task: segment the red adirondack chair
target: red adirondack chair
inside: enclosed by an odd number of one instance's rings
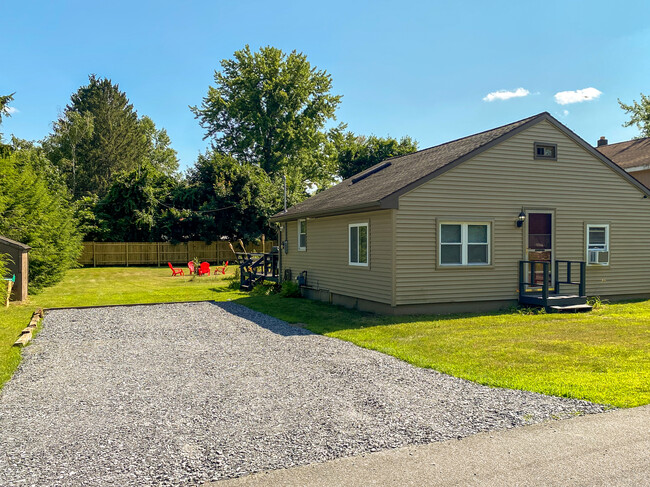
[[[195,273],[195,268],[194,263],[195,262],[191,261],[186,265],[188,266],[190,275],[193,275],[191,274]]]
[[[228,267],[229,261],[226,261],[222,267],[216,267],[216,268],[213,272],[214,275],[220,274],[225,275],[227,267]]]
[[[172,266],[171,262],[167,262],[169,267],[172,271],[173,272],[172,277],[177,275],[184,276],[184,272],[183,269],[176,269]]]
[[[204,275],[209,275],[210,273],[210,266],[208,262],[202,262],[197,272],[199,276]]]

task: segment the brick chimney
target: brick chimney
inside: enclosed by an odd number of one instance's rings
[[[597,142],[597,147],[605,146],[608,145],[608,140],[604,137],[606,136],[601,136],[599,140]]]

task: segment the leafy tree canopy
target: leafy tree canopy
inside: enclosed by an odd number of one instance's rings
[[[144,116],[140,119],[140,124],[144,133],[146,150],[145,161],[160,172],[167,175],[172,175],[178,171],[179,165],[177,153],[171,146],[171,140],[165,129],[158,130],[151,118]]]
[[[327,139],[324,127],[329,120],[335,119],[335,111],[342,97],[330,93],[332,83],[330,74],[311,66],[304,54],[294,51],[288,54],[274,47],[264,47],[254,53],[248,46],[234,53],[233,59],[221,60],[221,70],[214,73],[215,86],[210,86],[201,106],[191,108],[206,133],[205,138],[211,139],[213,148],[220,153],[229,155],[241,163],[257,166],[273,177],[284,172],[292,182],[290,186],[303,193],[309,182],[321,186],[329,184],[336,171],[335,159],[327,157]]]
[[[417,142],[407,135],[399,140],[389,137],[383,138],[372,135],[368,137],[355,135],[351,132],[333,134],[333,138],[338,154],[338,173],[344,180],[386,159],[411,153],[417,151]]]
[[[625,104],[618,100],[620,106],[626,113],[630,114],[630,120],[622,125],[626,128],[635,124],[641,133],[641,137],[650,137],[650,96],[647,96],[641,93],[641,102],[634,100],[632,105]]]
[[[98,201],[93,211],[95,220],[87,212],[87,206],[78,205],[79,215],[90,230],[93,224],[98,228],[86,238],[97,238],[103,241],[155,241],[159,239],[156,229],[161,214],[166,208],[165,203],[176,183],[172,177],[164,174],[150,164],[118,176],[102,199]],[[86,200],[87,205],[93,202]]]
[[[251,165],[243,165],[229,156],[215,152],[200,155],[194,167],[190,169],[187,179],[187,186],[184,196],[184,201],[177,201],[175,207],[188,209],[183,219],[172,234],[174,240],[197,238],[208,241],[217,240],[224,236],[233,239],[241,238],[246,240],[258,238],[261,233],[269,233],[268,218],[278,209],[280,197],[278,190],[267,173],[259,167]]]

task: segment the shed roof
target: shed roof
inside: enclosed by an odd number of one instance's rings
[[[22,250],[32,250],[30,249],[32,248],[27,245],[17,241],[8,238],[3,236],[0,236],[0,243],[3,243],[12,247]]]
[[[577,143],[610,166],[646,194],[650,191],[619,167],[546,112],[541,113],[515,122],[406,155],[388,159],[330,188],[307,199],[283,212],[278,213],[271,218],[272,221],[283,221],[306,217],[324,216],[398,207],[398,197],[407,192],[529,127],[545,120],[549,121]]]
[[[650,138],[641,138],[628,141],[606,145],[597,147],[597,150],[623,168],[627,170],[638,168],[650,169]]]

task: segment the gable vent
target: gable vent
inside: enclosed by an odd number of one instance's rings
[[[390,162],[386,162],[382,164],[367,172],[353,178],[352,179],[352,183],[350,184],[354,184],[388,167],[393,163]]]

